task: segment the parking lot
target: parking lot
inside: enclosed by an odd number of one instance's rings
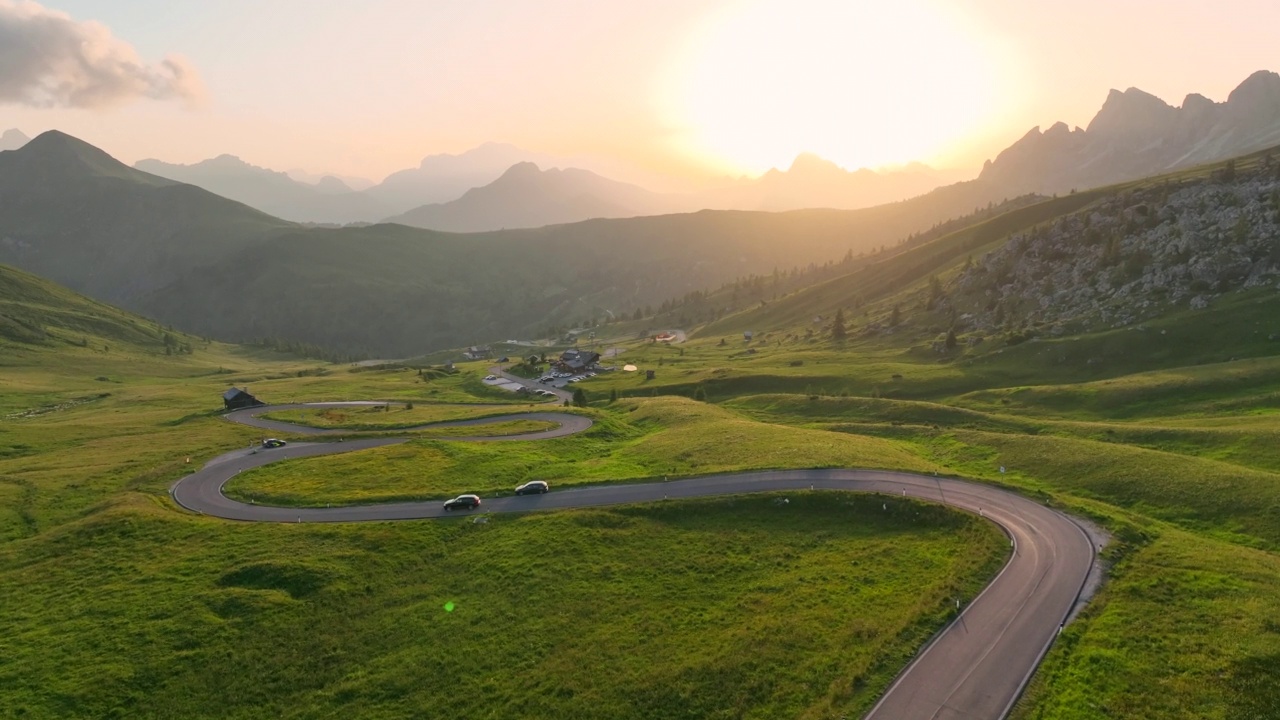
[[[559,371],[553,371],[545,374],[537,379],[536,382],[545,386],[557,388],[565,388],[571,384],[597,375],[597,371],[591,370],[577,374]]]

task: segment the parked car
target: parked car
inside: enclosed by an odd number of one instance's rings
[[[481,500],[479,496],[472,494],[463,494],[445,502],[443,505],[444,510],[449,511],[459,509],[472,510],[478,508],[481,504]]]
[[[490,374],[490,375],[485,376],[484,380],[489,381],[495,380],[497,379],[495,375]]]
[[[284,447],[287,443],[283,440],[274,438],[269,438],[262,441],[262,448],[268,449]]]
[[[530,481],[515,488],[515,495],[538,494],[542,494],[549,491],[549,486],[547,482],[543,481]]]

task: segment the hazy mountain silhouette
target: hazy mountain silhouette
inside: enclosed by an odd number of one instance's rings
[[[172,164],[153,159],[142,160],[134,165],[137,169],[159,176],[201,187],[221,196],[243,203],[280,218],[300,222],[341,223],[376,220],[392,212],[367,194],[354,192],[337,178],[326,177],[316,186],[296,181],[287,174],[249,164],[234,156],[225,154],[214,158],[190,165]]]
[[[30,139],[20,131],[16,129],[8,129],[0,137],[0,151],[15,150],[20,148],[29,142]]]
[[[514,165],[524,162],[531,162],[546,168],[562,164],[562,160],[550,155],[531,152],[510,144],[489,142],[457,155],[437,154],[425,157],[417,168],[403,170],[390,175],[380,183],[364,192],[392,209],[386,214],[400,214],[425,204],[438,204],[458,199],[469,190],[487,185],[495,181]]]
[[[130,168],[93,146],[60,132],[49,130],[17,150],[0,154],[0,260],[56,281],[98,299],[135,308],[140,296],[172,282],[185,270],[227,257],[291,225],[201,189]]]
[[[1179,168],[1225,159],[1280,144],[1280,74],[1261,70],[1248,78],[1231,93],[1226,102],[1216,103],[1198,94],[1188,95],[1181,107],[1174,107],[1139,89],[1113,90],[1087,129],[1071,129],[1061,122],[1044,131],[1036,127],[985,165],[979,179],[994,194],[1031,192],[1050,193],[1089,188],[1139,178]]]
[[[329,173],[315,173],[300,169],[292,169],[285,172],[288,176],[296,181],[305,185],[319,186],[331,177],[339,181],[350,191],[363,191],[377,184],[369,179],[357,176],[340,175]]]
[[[476,232],[509,228],[526,228],[575,222],[592,218],[612,218],[659,214],[673,209],[679,205],[668,198],[636,186],[607,179],[589,171],[573,168],[540,170],[535,163],[523,162],[512,166],[498,179],[487,185],[469,190],[460,198],[451,202],[421,206],[387,221],[423,228],[456,232]]]
[[[865,169],[847,171],[830,161],[809,153],[803,153],[796,158],[787,170],[771,169],[759,178],[718,189],[696,193],[688,199],[689,207],[775,211],[810,208],[858,209],[906,199],[924,194],[936,188],[964,179],[970,174],[963,171],[938,171],[916,162],[899,169],[880,171]]]
[[[338,195],[355,192],[346,182],[336,176],[328,175],[323,177],[317,182],[313,186],[316,191],[322,194],[331,195]]]
[[[812,208],[857,209],[918,196],[956,180],[957,173],[938,172],[917,163],[897,171],[879,172],[864,169],[851,172],[812,154],[801,154],[786,172],[774,169],[759,178],[708,191],[686,194],[662,194],[602,177],[585,169],[541,170],[533,163],[517,163],[492,184],[470,190],[456,201],[421,206],[387,221],[425,228],[463,232],[575,222],[591,218],[612,218],[680,212],[693,212],[704,209],[781,211]]]

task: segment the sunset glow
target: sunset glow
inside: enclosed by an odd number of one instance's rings
[[[1277,11],[1273,0],[1179,1],[1160,4],[1076,0],[1067,7],[1014,0],[654,0],[641,4],[565,0],[438,3],[380,0],[364,4],[231,0],[215,5],[189,0],[0,2],[0,39],[6,26],[23,54],[6,55],[8,89],[0,88],[1,129],[18,128],[33,136],[52,127],[85,138],[130,163],[147,157],[192,164],[227,152],[262,167],[364,177],[370,183],[417,164],[427,155],[461,153],[488,142],[506,142],[660,192],[714,186],[728,175],[756,175],[808,151],[851,169],[916,162],[973,173],[1035,125],[1087,125],[1112,88],[1138,87],[1176,105],[1192,91],[1219,102],[1250,72],[1279,66],[1271,31]]]
[[[731,8],[707,22],[691,39],[689,49],[672,70],[668,111],[675,126],[683,128],[685,149],[732,170],[754,174],[775,166],[785,168],[800,152],[812,152],[850,169],[931,159],[999,113],[1011,74],[999,68],[999,49],[962,18],[927,0],[907,0],[895,3],[865,2],[763,0]]]

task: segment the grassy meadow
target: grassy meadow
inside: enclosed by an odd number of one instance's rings
[[[235,384],[270,402],[377,399],[414,408],[309,420],[386,431],[390,426],[487,415],[530,408],[479,383],[486,364],[463,365],[455,375],[325,364],[189,338],[191,354],[110,334],[80,339],[55,335],[46,343],[1,346],[0,413],[0,717],[315,717],[339,712],[364,717],[826,717],[864,710],[922,642],[952,616],[953,598],[973,598],[1005,559],[1006,543],[1000,531],[968,515],[907,501],[797,492],[785,506],[761,496],[491,518],[333,526],[241,524],[191,515],[172,505],[169,484],[219,453],[256,442],[262,432],[220,419],[221,392]],[[392,498],[425,491],[459,492],[482,474],[496,492],[532,476],[593,482],[811,462],[895,466],[914,461],[896,442],[754,422],[715,406],[669,397],[589,410],[597,424],[585,435],[548,442],[468,444],[423,437],[394,450],[413,454],[355,453],[321,469],[302,461],[271,469],[314,474],[329,486],[306,489],[299,497],[343,502],[340,473],[372,479],[365,492]],[[261,477],[265,492],[288,494],[288,478]],[[485,428],[527,432],[541,426],[519,420]]]
[[[414,404],[410,407],[404,404],[389,403],[385,405],[359,406],[318,409],[313,408],[276,411],[262,414],[262,418],[322,429],[341,429],[357,431],[380,431],[413,428],[434,423],[485,418],[523,411],[544,411],[550,409],[546,403],[510,404],[495,405],[464,403],[452,404]]]
[[[1015,715],[1020,718],[1268,718],[1280,705],[1280,626],[1274,620],[1280,595],[1280,464],[1280,359],[1265,355],[1267,329],[1248,316],[1237,325],[1258,343],[1238,347],[1234,360],[1223,351],[1227,333],[1197,339],[1198,328],[1182,324],[1206,363],[1175,367],[1171,352],[1163,368],[1132,372],[1148,364],[1139,352],[1122,367],[1081,368],[1061,359],[1056,348],[1077,345],[1080,358],[1113,346],[1117,337],[1155,353],[1151,330],[1124,330],[1065,340],[1036,341],[1003,351],[965,351],[960,358],[943,358],[917,348],[789,341],[744,344],[740,338],[706,338],[682,349],[638,346],[629,360],[658,372],[654,380],[612,375],[582,384],[594,397],[665,392],[691,394],[700,387],[711,402],[744,418],[769,425],[882,439],[949,473],[1010,486],[1103,524],[1114,536],[1106,552],[1110,581],[1055,648]],[[1028,374],[1042,370],[1040,382],[1027,382]]]
[[[584,511],[421,522],[318,526],[232,524],[175,513],[137,496],[42,537],[0,546],[0,593],[6,599],[0,621],[0,703],[11,717],[314,717],[341,714],[369,718],[825,717],[864,710],[915,649],[952,613],[951,597],[972,598],[1004,559],[1007,544],[1001,532],[970,516],[908,501],[864,497],[799,493],[780,506],[771,495]]]
[[[373,432],[544,407],[483,385],[489,363],[461,363],[456,370],[334,365],[181,336],[166,345],[162,328],[96,307],[64,312],[37,338],[27,315],[0,342],[0,717],[409,717],[838,717],[863,711],[923,640],[948,618],[948,598],[973,596],[1003,559],[1004,539],[981,520],[915,503],[800,492],[784,507],[763,496],[584,511],[348,526],[238,524],[189,515],[168,500],[170,483],[217,454],[258,441],[262,432],[220,419],[221,392],[235,384],[270,402],[380,400],[391,409],[301,410],[278,415],[310,426]],[[1267,327],[1234,359],[1216,356],[1228,336],[1182,325],[971,349],[943,358],[915,342],[809,341],[801,328],[762,334],[749,345],[739,336],[698,337],[678,347],[607,338],[640,373],[610,372],[583,382],[595,426],[581,435],[549,441],[460,444],[439,427],[396,447],[282,463],[241,474],[226,489],[234,496],[293,506],[503,494],[531,478],[562,486],[787,467],[871,467],[940,472],[1001,484],[1089,518],[1110,530],[1107,585],[1055,646],[1016,711],[1022,720],[1127,718],[1239,720],[1267,717],[1280,703],[1280,360],[1268,355]],[[1186,366],[1156,340],[1162,328],[1197,346]],[[541,427],[518,420],[485,428],[514,433]]]

